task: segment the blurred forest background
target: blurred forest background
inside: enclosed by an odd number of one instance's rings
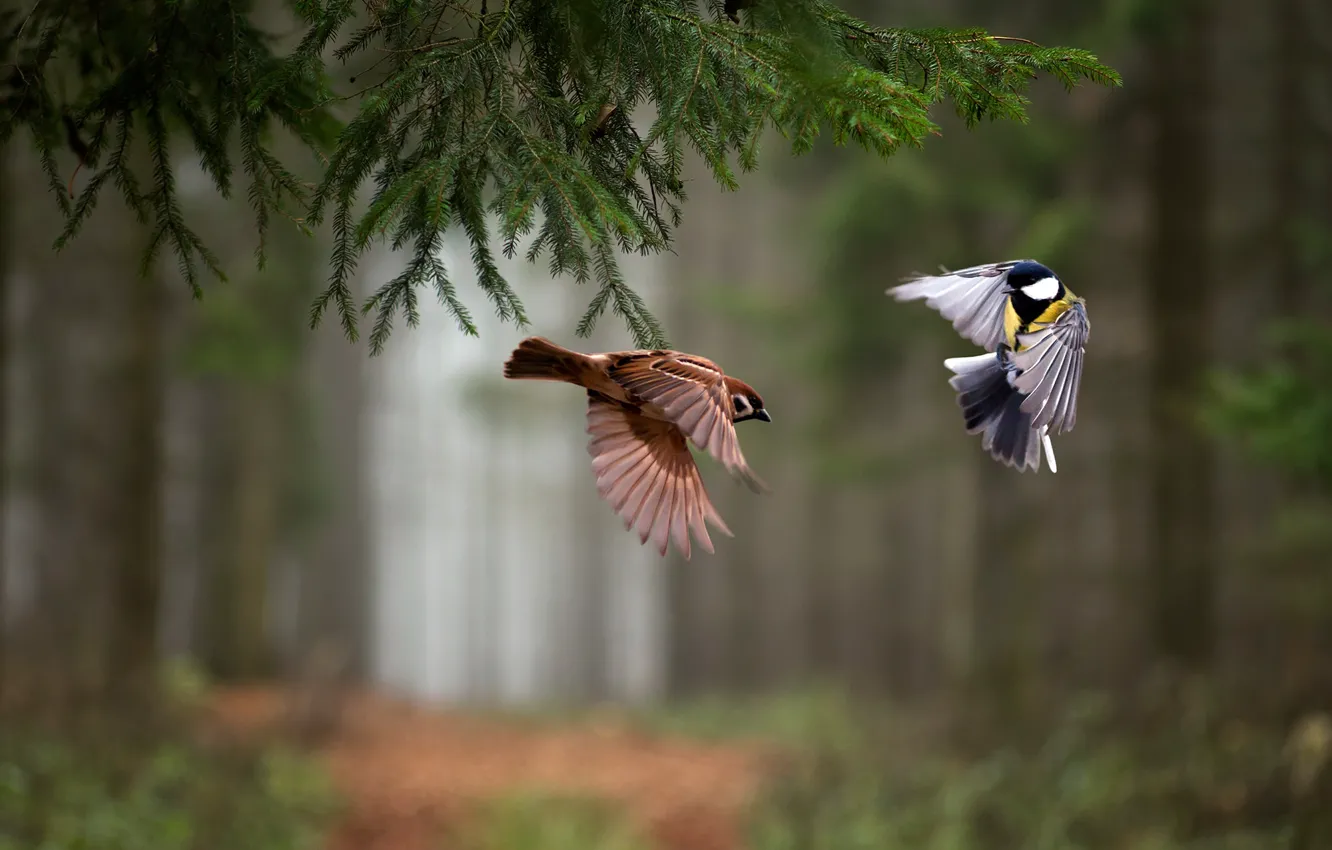
[[[327,242],[279,234],[266,272],[253,271],[253,220],[243,201],[224,202],[183,157],[179,184],[233,279],[196,302],[169,263],[138,277],[144,230],[109,200],[67,251],[49,250],[60,223],[37,162],[21,138],[6,151],[0,202],[4,476],[0,590],[0,848],[293,847],[681,848],[991,850],[1006,848],[1332,848],[1332,836],[1332,272],[1332,6],[1315,1],[847,0],[847,9],[881,25],[964,25],[1092,50],[1123,73],[1123,89],[1034,87],[1031,124],[964,127],[943,114],[944,136],[886,161],[839,148],[792,160],[775,144],[739,193],[724,194],[697,168],[675,256],[626,259],[626,271],[665,322],[674,347],[705,354],[760,389],[776,422],[742,429],[746,456],[777,492],[754,498],[702,461],[715,501],[736,535],[709,557],[659,559],[625,532],[591,486],[579,394],[557,386],[504,384],[499,364],[523,333],[490,320],[477,290],[459,287],[481,322],[481,339],[465,338],[439,308],[372,359],[331,321],[311,333],[306,308],[324,280]],[[1056,440],[1061,473],[1021,476],[992,462],[963,430],[941,359],[973,352],[937,314],[883,295],[904,274],[1027,256],[1041,258],[1087,299],[1093,324],[1077,430]],[[589,351],[628,347],[627,332],[609,317],[586,342],[571,333],[588,294],[518,262],[506,267],[542,334]],[[161,705],[117,707],[124,685],[161,676]],[[402,258],[380,251],[361,270],[366,291],[394,274]],[[206,744],[159,731],[204,708]],[[481,827],[445,829],[448,812],[483,804]],[[445,251],[466,274],[468,245],[460,240]]]

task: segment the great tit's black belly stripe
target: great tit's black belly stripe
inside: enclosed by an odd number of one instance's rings
[[[1009,296],[1009,300],[1019,321],[1024,328],[1039,317],[1049,306],[1051,302],[1033,300],[1020,290],[1014,290]]]

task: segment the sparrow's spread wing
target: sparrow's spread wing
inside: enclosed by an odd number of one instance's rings
[[[918,277],[886,291],[898,301],[925,299],[928,306],[935,309],[945,318],[951,321],[958,333],[989,351],[994,351],[1004,339],[1004,315],[1007,295],[1005,286],[1008,271],[1021,260],[1015,260],[971,267],[941,275]]]
[[[642,415],[636,408],[610,399],[594,391],[588,392],[587,432],[592,436],[587,449],[592,456],[598,491],[624,521],[626,530],[635,526],[642,543],[651,538],[659,553],[665,556],[669,537],[687,560],[691,555],[689,530],[707,553],[715,551],[704,520],[729,536],[733,536],[712,505],[682,432],[674,424]]]
[[[704,358],[673,352],[653,352],[623,357],[612,363],[609,376],[633,396],[661,408],[664,416],[701,448],[707,451],[731,473],[756,492],[767,490],[767,485],[748,467],[740,448],[733,421],[734,404],[720,368]]]
[[[1047,425],[1050,433],[1072,430],[1076,421],[1078,394],[1083,365],[1085,345],[1089,335],[1089,322],[1084,304],[1076,301],[1051,324],[1036,332],[1019,335],[1017,341],[1023,350],[1010,355],[1012,362],[1020,371],[1013,384],[1026,397],[1021,406],[1022,411],[1032,416],[1033,427],[1037,429]]]

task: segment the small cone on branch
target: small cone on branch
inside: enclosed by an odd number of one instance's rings
[[[726,0],[724,10],[727,16],[735,23],[739,24],[739,11],[745,9],[752,8],[754,0]]]
[[[606,103],[601,108],[594,122],[589,138],[594,141],[605,135],[607,122],[613,113],[617,110],[618,106],[613,103]]]

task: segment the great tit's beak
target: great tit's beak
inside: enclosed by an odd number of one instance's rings
[[[754,418],[771,424],[772,420],[766,409],[762,408],[755,412]]]

